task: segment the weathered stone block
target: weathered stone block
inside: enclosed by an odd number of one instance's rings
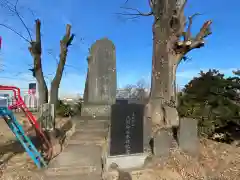
[[[178,135],[178,140],[180,149],[192,155],[197,155],[199,151],[199,143],[200,143],[198,135],[198,122],[196,119],[188,118],[183,118],[181,119],[180,120],[180,125]]]
[[[103,39],[98,40],[94,43],[90,49],[90,54],[88,58],[88,68],[87,79],[85,84],[84,99],[84,103],[95,103],[110,104],[114,104],[116,100],[116,89],[117,85],[116,80],[116,56],[115,47],[113,43],[109,40],[107,38],[103,38]]]
[[[150,144],[149,144],[151,139],[152,123],[150,119],[148,117],[144,116],[144,129],[143,134],[144,132],[143,138],[144,150],[145,152],[149,150],[150,148]]]
[[[163,129],[161,130],[155,135],[154,140],[154,146],[153,144],[154,150],[154,155],[157,157],[168,157],[170,152],[171,146],[172,148],[173,137],[170,129]]]

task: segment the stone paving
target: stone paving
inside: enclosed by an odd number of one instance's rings
[[[75,132],[68,142],[67,146],[62,153],[51,162],[48,169],[44,172],[46,180],[58,180],[101,180],[102,174],[102,162],[101,158],[102,154],[102,144],[107,134],[107,118],[99,120],[84,120],[80,117],[75,117],[73,120],[76,125],[75,128]]]

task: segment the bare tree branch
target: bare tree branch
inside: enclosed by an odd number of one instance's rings
[[[7,0],[2,0],[5,2],[0,3],[3,5],[8,8],[9,11],[16,15],[21,22],[28,34],[30,40],[29,40],[21,34],[9,26],[2,23],[0,25],[10,30],[19,36],[26,41],[30,43],[31,41],[32,43],[32,37],[30,31],[20,14],[18,10],[17,9],[18,4],[19,0],[16,0],[15,4],[12,3]]]
[[[202,15],[200,13],[197,13],[193,14],[194,15],[188,17],[189,23],[187,29],[186,36],[184,37],[185,39],[185,41],[187,41],[191,40],[192,36],[191,38],[192,34],[191,36],[191,29],[193,21],[193,18],[199,15]]]
[[[155,0],[148,0],[149,6],[152,10],[153,9],[154,1]]]
[[[0,22],[0,26],[4,27],[10,30],[16,34],[27,42],[29,43],[31,42],[20,33],[15,30],[9,26],[5,24],[1,24]]]
[[[138,13],[117,13],[115,14],[130,16],[149,16],[153,15],[153,12],[152,11],[147,13],[144,13],[138,10],[138,9],[126,7],[119,7],[122,9],[129,10],[137,12]]]
[[[29,36],[30,40],[31,41],[32,41],[32,37],[29,29],[23,19],[20,15],[17,9],[17,7],[19,0],[16,0],[16,2],[14,6],[14,9],[16,14],[25,28]]]

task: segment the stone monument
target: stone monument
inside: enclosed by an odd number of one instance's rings
[[[115,47],[113,42],[106,38],[98,40],[94,43],[90,49],[90,54],[88,58],[88,69],[86,81],[85,85],[84,98],[84,102],[82,110],[82,116],[94,116],[92,117],[101,116],[110,116],[111,109],[111,105],[115,103],[116,99],[116,90],[117,86],[116,77],[116,56]]]

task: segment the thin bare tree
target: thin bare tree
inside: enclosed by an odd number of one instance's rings
[[[189,17],[188,18],[188,24],[184,13],[184,9],[188,0],[148,0],[151,11],[145,14],[137,9],[126,7],[128,0],[127,0],[123,8],[126,13],[117,13],[129,17],[154,16],[154,21],[152,26],[153,40],[152,67],[151,86],[151,90],[146,112],[148,117],[150,117],[157,130],[163,127],[179,126],[179,117],[176,108],[176,71],[179,64],[185,57],[187,53],[194,49],[204,47],[204,39],[211,34],[210,26],[213,21],[209,20],[205,22],[196,36],[192,36],[191,30],[194,18],[201,14],[197,13]]]
[[[148,88],[147,84],[144,79],[140,79],[140,80],[135,83],[137,84],[127,84],[123,89],[125,93],[121,94],[123,95],[119,97],[122,98],[129,99],[133,99],[137,100],[142,103],[146,103],[146,101],[148,98],[147,90]]]
[[[29,70],[31,70],[34,78],[36,78],[38,84],[39,100],[40,105],[48,102],[48,98],[49,94],[46,82],[44,76],[42,66],[42,57],[41,59],[42,52],[41,29],[41,22],[38,18],[35,22],[35,40],[32,36],[30,30],[25,23],[23,18],[20,14],[18,10],[18,0],[16,0],[16,3],[14,4],[7,0],[1,0],[0,5],[8,10],[19,19],[21,23],[26,31],[28,35],[28,37],[23,36],[20,32],[11,27],[4,23],[0,23],[0,26],[6,28],[16,34],[24,40],[29,43],[29,48],[28,48],[30,53],[33,58],[33,68]],[[56,105],[58,100],[58,91],[60,83],[63,73],[66,62],[67,57],[68,49],[72,42],[74,38],[74,34],[71,33],[71,25],[67,24],[66,26],[66,30],[65,34],[60,41],[60,49],[59,60],[56,71],[55,75],[51,83],[50,94],[50,99],[49,103]]]

